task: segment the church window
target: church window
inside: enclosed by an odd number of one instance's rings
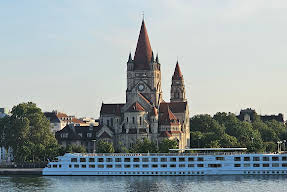
[[[140,125],[142,125],[142,117],[140,117]]]
[[[113,118],[111,118],[111,126],[113,126]]]
[[[134,125],[135,123],[135,117],[132,117],[132,121]]]
[[[128,121],[128,116],[126,119],[127,123]]]
[[[109,122],[111,121],[107,120],[107,126],[111,125],[110,124]]]

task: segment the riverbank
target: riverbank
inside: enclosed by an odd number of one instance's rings
[[[0,168],[0,175],[42,175],[42,172],[43,168]]]

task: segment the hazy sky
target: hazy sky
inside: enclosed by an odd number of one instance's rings
[[[162,70],[162,83],[165,100],[169,100],[171,80],[177,57],[184,77],[191,115],[204,113],[213,114],[220,111],[239,113],[240,109],[250,107],[256,109],[257,113],[266,114],[283,113],[286,118],[287,112],[287,6],[287,0],[136,0],[101,1],[89,0],[49,0],[44,1],[34,0],[0,1],[0,106],[9,108],[21,102],[33,101],[45,111],[58,110],[72,115],[98,117],[101,103],[112,103],[125,102],[126,78],[126,64],[130,50],[134,54],[142,17],[142,11],[144,11],[146,24],[153,51],[158,52]]]

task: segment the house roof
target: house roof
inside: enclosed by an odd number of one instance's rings
[[[102,103],[101,109],[100,112],[101,115],[109,114],[113,114],[119,116],[121,115],[121,108],[126,104],[106,104]]]
[[[186,111],[187,103],[188,102],[162,102],[160,105],[160,110],[159,108],[160,113],[165,113],[163,112],[167,111],[167,107],[169,107],[170,110],[174,113],[184,113]]]
[[[145,111],[145,109],[137,102],[133,103],[127,110],[127,112],[138,112]]]
[[[51,122],[49,123],[60,123],[60,120],[57,116],[55,112],[44,112],[45,117]]]
[[[178,125],[180,124],[179,121],[176,117],[172,112],[169,107],[169,105],[164,112],[160,114],[160,124],[163,125]]]
[[[134,70],[148,70],[150,69],[149,65],[151,61],[152,53],[152,51],[148,35],[145,24],[144,19],[142,22],[138,40],[134,58]]]

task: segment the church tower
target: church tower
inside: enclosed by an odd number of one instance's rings
[[[140,32],[134,57],[133,60],[130,53],[129,58],[127,64],[127,79],[126,102],[131,104],[139,94],[151,102],[151,105],[158,107],[162,99],[161,80],[161,74],[160,65],[159,61],[158,56],[154,57],[154,54],[151,48],[149,39],[144,20],[143,19],[141,26]]]
[[[180,69],[178,62],[179,61],[177,61],[174,73],[172,77],[171,93],[170,97],[170,101],[173,102],[185,102],[186,100],[185,89],[183,76]]]

